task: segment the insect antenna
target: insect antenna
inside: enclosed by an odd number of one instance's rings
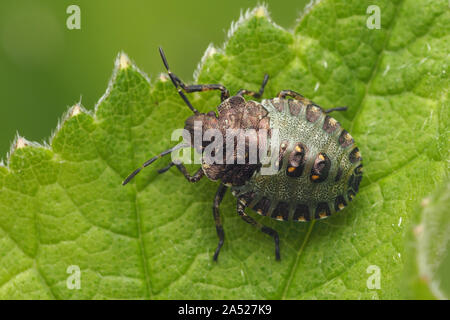
[[[148,166],[154,162],[158,159],[170,153],[179,149],[189,147],[189,144],[179,144],[169,149],[162,152],[156,156],[155,156],[143,163],[143,165],[139,168],[134,171],[123,181],[122,185],[125,185],[131,180],[144,168]]]
[[[181,86],[180,86],[176,76],[170,71],[168,63],[163,50],[160,46],[159,51],[165,67],[166,68],[170,78],[172,82],[176,88],[179,94],[186,104],[194,113],[195,114],[199,114],[199,111],[194,108],[190,102],[187,97],[183,92]]]
[[[336,111],[345,111],[349,108],[346,106],[342,106],[340,107],[336,107],[329,109],[325,110],[325,113],[328,113]]]

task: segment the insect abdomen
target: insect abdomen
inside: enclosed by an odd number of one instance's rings
[[[306,221],[325,218],[342,209],[351,201],[358,191],[362,176],[362,159],[359,151],[349,133],[343,129],[335,119],[325,114],[320,107],[310,102],[304,103],[293,99],[288,100],[275,98],[270,100],[264,100],[263,105],[269,112],[271,131],[279,130],[280,145],[279,152],[279,163],[277,167],[277,173],[273,175],[265,175],[255,174],[243,188],[236,188],[235,193],[238,198],[259,214],[285,221],[289,220]]]

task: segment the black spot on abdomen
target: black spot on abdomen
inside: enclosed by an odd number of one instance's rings
[[[286,221],[288,220],[289,212],[289,204],[286,202],[279,202],[273,211],[271,217],[278,220],[282,220]]]
[[[333,118],[329,116],[326,116],[323,125],[323,130],[328,133],[330,134],[337,130],[340,126],[339,122],[338,122]]]
[[[294,150],[290,153],[288,161],[288,165],[286,169],[286,175],[293,178],[300,177],[302,174],[306,163],[306,159],[305,155],[307,150],[305,145],[299,142],[294,145]]]
[[[310,179],[313,183],[319,183],[324,181],[327,179],[331,165],[331,161],[329,157],[324,153],[319,153],[316,158],[314,162],[313,166],[311,170]]]
[[[353,137],[345,130],[343,130],[340,135],[338,141],[340,145],[344,148],[345,148],[353,144],[354,142]]]
[[[355,163],[359,161],[362,161],[362,157],[361,156],[358,148],[356,148],[352,150],[349,155],[349,159],[351,163]]]
[[[253,210],[262,215],[267,215],[268,212],[270,208],[271,202],[268,198],[264,197],[262,199],[257,202],[253,208]]]
[[[307,106],[306,113],[306,118],[308,121],[313,123],[317,121],[319,118],[322,112],[321,108],[318,106],[314,104],[310,104]]]
[[[300,221],[310,221],[311,219],[309,208],[306,204],[298,204],[295,209],[293,220]]]
[[[327,203],[326,202],[322,202],[317,205],[315,213],[315,219],[322,219],[327,217],[331,215],[331,212],[329,207]]]
[[[347,204],[344,197],[341,195],[340,195],[336,197],[334,205],[335,209],[336,212],[342,210]]]

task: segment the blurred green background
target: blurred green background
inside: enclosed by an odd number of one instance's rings
[[[5,159],[16,132],[30,140],[41,142],[46,140],[67,108],[82,99],[82,104],[88,109],[92,109],[105,90],[112,72],[115,57],[119,51],[124,50],[141,69],[152,78],[164,70],[156,48],[163,45],[173,70],[187,82],[191,81],[193,72],[209,43],[213,42],[217,46],[222,46],[231,23],[239,18],[241,10],[252,8],[262,2],[255,0],[238,0],[216,1],[207,0],[185,1],[176,0],[156,1],[132,0],[127,1],[107,0],[86,0],[82,1],[50,0],[1,0],[0,16],[0,159]],[[273,20],[282,27],[291,28],[309,0],[273,0],[266,1]],[[77,4],[81,10],[81,30],[67,30],[66,23],[68,16],[66,9],[70,4]]]

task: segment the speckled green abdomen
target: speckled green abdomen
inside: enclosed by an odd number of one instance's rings
[[[351,136],[335,119],[329,116],[318,106],[311,102],[306,103],[297,100],[276,98],[268,100],[263,100],[262,105],[268,111],[270,120],[270,128],[273,134],[276,129],[279,133],[279,157],[274,168],[277,172],[271,175],[262,175],[259,169],[244,186],[233,187],[233,192],[242,204],[251,208],[261,215],[265,215],[280,220],[308,221],[314,219],[326,218],[337,211],[342,210],[353,198],[358,191],[359,185],[362,178],[362,161],[360,153]]]

